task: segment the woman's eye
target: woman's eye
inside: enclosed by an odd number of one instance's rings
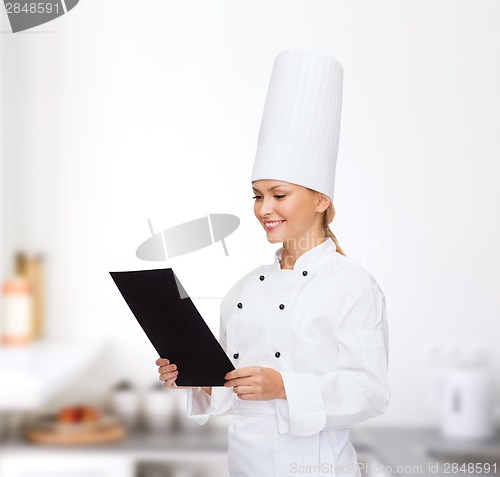
[[[287,196],[284,195],[275,195],[274,197],[278,199],[281,199]],[[252,197],[252,199],[259,199],[262,197],[260,196],[256,196]]]

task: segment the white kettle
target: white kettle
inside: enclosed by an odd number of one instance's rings
[[[481,352],[476,349],[467,356],[463,355],[451,363],[440,367],[435,376],[432,392],[432,397],[435,408],[441,413],[441,431],[446,437],[472,439],[487,439],[493,437],[495,433],[495,423],[494,400],[492,382],[492,376]]]

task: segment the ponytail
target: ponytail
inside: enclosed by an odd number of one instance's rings
[[[326,237],[330,237],[333,241],[335,243],[337,252],[345,256],[347,256],[342,249],[339,244],[337,239],[331,230],[329,225],[333,220],[335,216],[336,212],[334,207],[331,202],[329,206],[326,210],[323,216],[323,227]]]

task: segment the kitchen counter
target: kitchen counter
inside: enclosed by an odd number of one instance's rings
[[[227,430],[217,428],[213,429],[200,427],[200,431],[184,431],[158,432],[147,430],[137,430],[128,433],[124,439],[116,442],[103,444],[66,446],[48,445],[41,445],[24,441],[20,435],[9,437],[0,442],[0,456],[2,453],[43,452],[52,451],[91,452],[122,453],[144,455],[189,452],[218,453],[227,453]]]
[[[447,438],[441,435],[439,429],[433,428],[397,428],[363,427],[359,426],[351,429],[351,440],[357,451],[359,457],[365,455],[374,457],[376,462],[382,464],[381,468],[372,468],[368,475],[414,476],[459,475],[491,475],[500,474],[500,432],[492,439],[482,442]],[[470,462],[472,467],[468,466]]]
[[[479,442],[445,439],[436,428],[388,428],[359,426],[351,429],[351,440],[358,453],[361,465],[368,467],[363,470],[363,475],[381,477],[385,475],[396,476],[405,476],[468,475],[489,475],[500,474],[500,433],[487,442]],[[18,438],[12,437],[0,443],[0,456],[27,453],[63,452],[82,453],[100,453],[124,455],[137,460],[158,459],[207,459],[224,457],[227,451],[227,430],[200,426],[200,429],[187,432],[165,432],[137,431],[131,433],[122,441],[110,444],[80,447],[44,446],[27,443]],[[480,465],[476,468],[466,467],[461,470],[459,466],[464,462]],[[489,472],[485,466],[489,462]]]
[[[181,475],[197,475],[205,468],[204,475],[214,476],[225,475],[227,452],[227,429],[205,429],[194,432],[158,432],[139,430],[130,433],[123,439],[114,443],[91,445],[69,446],[39,445],[23,441],[21,437],[12,435],[0,442],[0,476],[5,477],[22,477],[28,475],[32,477],[82,477],[136,477],[173,475],[177,472],[185,472]]]

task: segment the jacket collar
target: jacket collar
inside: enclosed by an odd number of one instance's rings
[[[331,237],[327,237],[325,241],[307,251],[298,257],[294,265],[293,270],[282,270],[292,272],[298,270],[303,271],[312,268],[320,267],[328,262],[328,258],[332,257],[333,252],[336,252],[336,247]],[[283,250],[283,246],[275,252],[274,267],[281,270],[280,261],[282,258]]]

